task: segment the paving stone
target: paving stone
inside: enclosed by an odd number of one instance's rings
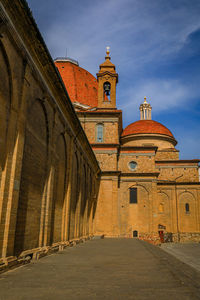
[[[76,246],[67,248],[61,252],[43,258],[39,260],[9,272],[3,273],[0,277],[0,300],[51,300],[70,299],[107,299],[112,300],[125,299],[143,300],[149,299],[192,300],[200,299],[200,273],[164,251],[158,247],[136,239],[96,239]]]

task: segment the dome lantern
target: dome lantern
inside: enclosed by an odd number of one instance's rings
[[[147,104],[146,97],[144,97],[144,101],[142,105],[141,103],[139,110],[140,108],[140,120],[151,120],[151,112],[152,108],[150,104],[148,102]]]

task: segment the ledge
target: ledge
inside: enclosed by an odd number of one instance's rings
[[[200,185],[200,182],[181,182],[169,181],[163,182],[165,181],[161,182],[159,182],[158,180],[157,185],[175,185],[173,186],[177,185],[175,186],[180,185],[191,185],[189,186],[194,185]]]
[[[199,163],[200,161],[199,159],[195,159],[191,160],[163,160],[155,161],[156,164],[165,164],[165,163],[169,164],[172,163],[170,164],[177,163],[181,163],[179,164],[184,163]]]
[[[121,177],[158,177],[160,173],[158,172],[155,172],[151,173],[121,173]]]

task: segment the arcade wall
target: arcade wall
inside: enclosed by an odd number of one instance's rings
[[[70,101],[51,58],[28,8],[23,1],[4,1],[0,2],[0,116],[1,120],[0,125],[0,269],[25,261],[26,257],[38,257],[62,248],[81,239],[86,239],[93,235],[93,224],[96,208],[99,182],[98,175],[100,171],[97,161]]]

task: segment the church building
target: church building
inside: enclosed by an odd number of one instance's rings
[[[132,123],[123,130],[122,119],[122,111],[117,109],[116,102],[116,87],[118,80],[118,76],[115,65],[111,62],[109,47],[107,47],[105,60],[99,67],[97,79],[87,71],[80,67],[77,62],[67,58],[56,58],[55,64],[59,71],[80,121],[98,161],[101,171],[101,177],[95,222],[96,235],[102,235],[110,237],[137,237],[155,243],[171,241],[200,240],[200,189],[198,169],[199,160],[179,160],[179,151],[175,148],[177,142],[171,131],[167,127],[151,118],[151,112],[152,108],[145,97],[144,102],[140,105],[138,115],[141,119]]]
[[[105,60],[100,66],[96,77],[79,66],[78,62],[69,58],[58,58],[53,61],[30,10],[26,0],[0,0],[0,272],[28,262],[84,241],[95,236],[137,238],[156,243],[171,241],[200,241],[200,187],[198,171],[199,160],[179,160],[179,152],[176,148],[177,141],[170,130],[151,118],[151,106],[145,98],[139,109],[140,120],[135,120],[123,130],[122,111],[117,109],[116,88],[118,81],[118,76],[115,65],[111,61],[109,49],[107,47]]]

